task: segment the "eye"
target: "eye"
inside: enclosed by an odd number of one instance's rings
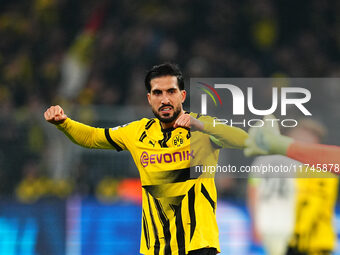
[[[153,93],[155,95],[160,95],[162,92],[159,90],[154,90]]]
[[[177,91],[175,89],[171,89],[167,92],[171,93],[169,94],[173,94]]]

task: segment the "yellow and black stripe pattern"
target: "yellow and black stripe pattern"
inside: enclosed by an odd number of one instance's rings
[[[159,119],[142,119],[121,128],[109,130],[110,139],[114,141],[113,147],[117,149],[117,145],[121,148],[130,151],[139,170],[143,188],[143,211],[141,245],[141,254],[186,254],[191,250],[209,247],[219,250],[218,231],[215,214],[216,208],[216,190],[213,178],[202,178],[206,176],[198,174],[193,175],[190,167],[197,165],[217,165],[219,149],[222,147],[212,143],[211,134],[229,147],[242,147],[247,134],[238,128],[219,129],[208,126],[210,132],[191,132],[186,128],[162,129]],[[205,116],[198,116],[201,120],[211,124],[213,118]],[[197,118],[197,114],[191,115]]]

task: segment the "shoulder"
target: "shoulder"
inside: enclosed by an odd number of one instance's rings
[[[154,119],[142,118],[144,119],[137,120],[118,126],[109,129],[110,134],[117,136],[122,136],[128,139],[133,139],[137,136],[144,132],[152,126],[152,124],[156,122]]]
[[[114,127],[110,128],[111,131],[121,131],[133,129],[138,129],[138,127],[140,127],[144,125],[145,121],[144,119],[140,119],[142,120],[138,120],[130,122]]]
[[[135,130],[142,129],[149,129],[152,125],[156,123],[156,119],[154,118],[142,118],[144,119],[137,120],[124,125],[125,126],[131,128]]]

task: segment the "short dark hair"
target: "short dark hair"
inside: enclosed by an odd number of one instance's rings
[[[182,74],[182,73],[177,65],[172,63],[165,63],[158,65],[154,66],[147,72],[144,83],[145,83],[146,90],[149,92],[151,91],[151,80],[158,77],[169,76],[176,76],[179,89],[184,91],[184,80]]]

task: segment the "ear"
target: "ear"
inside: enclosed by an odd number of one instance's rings
[[[147,93],[147,98],[150,105],[151,105],[151,94],[149,93]]]
[[[182,102],[183,104],[186,98],[186,96],[187,94],[185,90],[181,90],[181,92]]]

